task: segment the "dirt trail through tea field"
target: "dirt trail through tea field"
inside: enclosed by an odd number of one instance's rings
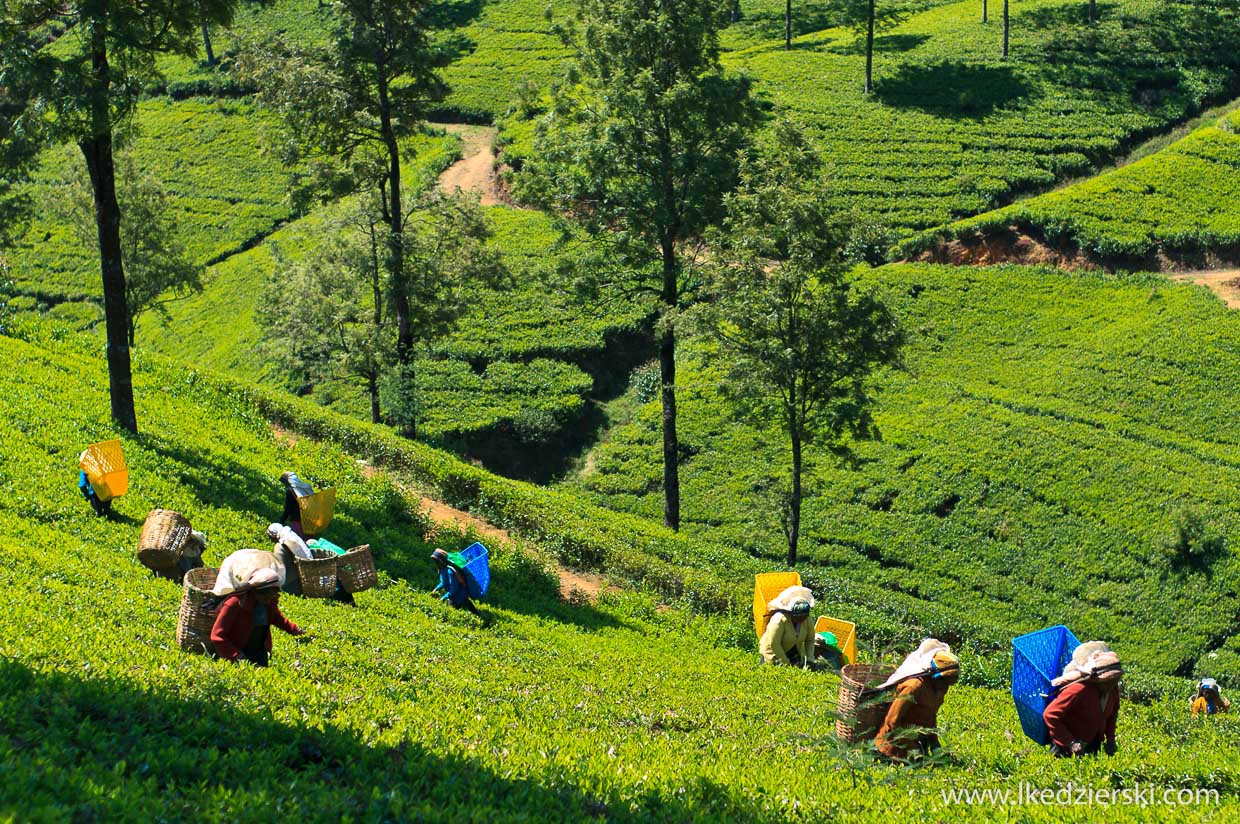
[[[476,126],[456,124],[434,124],[448,132],[457,135],[462,141],[462,158],[442,173],[439,180],[439,189],[447,194],[458,188],[465,192],[477,193],[483,206],[503,205],[508,201],[500,187],[495,168],[496,156],[492,148],[497,132],[494,127]]]
[[[1177,273],[1170,275],[1173,280],[1184,283],[1190,283],[1206,286],[1213,291],[1232,309],[1240,309],[1240,269],[1230,269],[1215,271],[1194,271]]]

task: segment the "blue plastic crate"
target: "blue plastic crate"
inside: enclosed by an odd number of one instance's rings
[[[488,552],[485,546],[478,541],[458,553],[455,553],[449,558],[465,573],[471,597],[481,598],[485,596],[489,587],[490,576]]]
[[[1013,639],[1013,661],[1011,689],[1023,731],[1031,739],[1041,745],[1049,744],[1049,737],[1043,718],[1043,713],[1051,698],[1051,681],[1062,673],[1080,642],[1066,626],[1058,625]]]

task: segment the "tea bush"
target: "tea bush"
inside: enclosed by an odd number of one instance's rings
[[[1230,579],[1238,569],[1233,547],[1240,526],[1230,502],[1240,483],[1229,400],[1239,389],[1240,328],[1224,306],[1196,287],[1175,286],[1157,276],[1108,277],[1013,267],[978,269],[909,265],[878,268],[861,277],[861,286],[876,289],[897,309],[910,338],[906,370],[887,376],[878,396],[881,441],[857,444],[857,462],[848,466],[811,450],[800,570],[835,602],[878,612],[897,624],[1002,649],[1007,637],[1062,622],[1079,634],[1115,640],[1123,654],[1152,671],[1190,675],[1197,658],[1240,634]],[[682,530],[691,537],[725,543],[776,566],[784,550],[776,512],[762,507],[762,492],[787,471],[787,445],[775,434],[733,422],[716,390],[717,358],[706,345],[689,343],[678,371],[681,438],[689,456],[681,462]],[[568,487],[603,505],[655,520],[661,516],[659,404],[650,402],[612,429]],[[1170,559],[1164,547],[1185,504],[1198,515],[1188,539],[1190,564]]]
[[[1169,821],[1235,814],[1240,772],[1226,756],[1240,741],[1235,719],[1189,723],[1183,693],[1149,705],[1126,705],[1119,721],[1120,754],[1111,759],[1059,762],[1022,739],[1010,699],[1003,692],[958,685],[940,715],[946,757],[934,768],[910,769],[871,764],[862,751],[842,753],[830,735],[836,677],[756,666],[752,653],[723,647],[717,620],[658,610],[649,596],[621,592],[575,608],[561,602],[545,565],[526,549],[495,545],[489,629],[426,594],[431,585],[428,522],[386,476],[366,477],[355,460],[364,441],[394,462],[432,461],[435,453],[309,404],[140,357],[135,383],[144,435],[123,438],[132,480],[112,519],[95,518],[74,487],[77,452],[87,441],[111,436],[103,362],[29,324],[24,334],[41,345],[0,337],[0,583],[5,593],[0,640],[0,812],[16,820],[255,820],[275,814],[305,820],[768,820],[920,818],[986,821],[1005,811],[951,802],[943,793],[959,788],[1112,787],[1208,788],[1219,791],[1219,805],[1159,810]],[[286,467],[339,489],[330,537],[341,543],[371,542],[385,582],[348,609],[329,601],[281,598],[286,614],[316,634],[308,644],[277,634],[271,669],[236,666],[179,651],[173,639],[180,588],[150,576],[133,558],[141,520],[154,505],[182,510],[209,535],[208,561],[214,563],[236,547],[256,544],[282,501],[277,476]],[[262,407],[267,403],[322,433],[333,424],[345,440],[277,440]],[[1027,807],[1019,815],[1029,821],[1093,820],[1099,810]],[[1149,810],[1118,806],[1105,810],[1109,821],[1147,821]],[[448,530],[433,539],[461,544],[471,538]]]

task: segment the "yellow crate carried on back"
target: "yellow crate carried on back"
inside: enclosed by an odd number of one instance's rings
[[[127,491],[128,481],[128,473],[120,440],[111,440],[91,445],[82,452],[79,461],[79,468],[85,472],[90,483],[100,501],[105,502],[124,495]]]
[[[310,495],[297,497],[302,531],[308,536],[319,535],[325,531],[332,520],[336,495],[334,488],[327,488]]]
[[[790,586],[801,586],[800,574],[796,572],[773,572],[755,575],[755,584],[753,608],[755,629],[757,636],[761,638],[766,629],[769,619],[766,614],[769,607],[769,602]]]
[[[817,620],[814,630],[816,634],[822,632],[831,632],[836,636],[839,648],[845,659],[843,664],[856,664],[856,625],[850,622],[821,615]]]

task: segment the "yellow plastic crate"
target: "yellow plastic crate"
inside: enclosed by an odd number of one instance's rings
[[[856,664],[856,625],[850,622],[821,615],[817,620],[814,630],[816,634],[820,632],[830,632],[834,633],[839,643],[839,647],[845,658],[844,664]]]
[[[128,473],[120,440],[111,440],[90,445],[81,455],[79,466],[85,473],[100,501],[106,501],[122,496],[127,492],[128,480]]]
[[[332,520],[336,496],[334,488],[327,488],[308,496],[299,497],[298,502],[302,531],[308,536],[318,535],[325,531]]]
[[[755,575],[755,584],[753,608],[755,631],[760,639],[765,631],[769,619],[766,615],[769,602],[790,586],[801,586],[800,574],[796,572],[773,572]]]

